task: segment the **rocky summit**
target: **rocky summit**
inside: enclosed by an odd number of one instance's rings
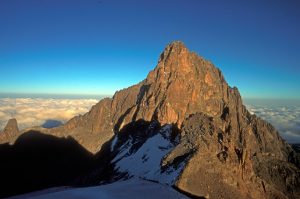
[[[4,131],[0,133],[0,140],[3,141],[7,141],[14,138],[15,137],[19,136],[20,134],[17,121],[15,118],[13,118],[9,120],[6,125],[4,129],[2,130]]]
[[[273,126],[255,115],[249,113],[243,104],[241,97],[237,88],[231,88],[225,80],[220,70],[211,63],[195,53],[188,50],[182,42],[177,41],[168,45],[160,56],[157,66],[148,75],[146,79],[135,85],[117,92],[112,98],[103,99],[84,115],[75,117],[62,126],[51,129],[35,128],[41,132],[59,137],[65,137],[70,136],[86,149],[95,154],[98,159],[97,168],[77,180],[89,184],[112,181],[137,177],[168,185],[189,196],[199,198],[246,198],[300,198],[300,162],[299,155],[279,135]],[[7,139],[1,138],[1,142],[12,142],[18,137]]]

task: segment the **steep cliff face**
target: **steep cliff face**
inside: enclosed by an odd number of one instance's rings
[[[228,86],[220,70],[208,61],[187,49],[182,42],[173,42],[165,48],[155,69],[149,73],[145,80],[129,88],[116,92],[112,99],[107,98],[102,100],[84,115],[73,118],[63,126],[49,130],[39,129],[43,132],[58,136],[71,136],[83,146],[93,153],[98,152],[105,143],[111,143],[110,163],[116,173],[123,173],[125,177],[136,176],[158,181],[172,185],[185,192],[197,196],[209,198],[300,198],[300,183],[299,158],[291,147],[283,141],[276,130],[268,123],[249,113],[243,104],[238,89]],[[131,160],[138,169],[132,168]],[[155,169],[150,170],[154,164]],[[168,174],[171,178],[167,178]]]
[[[94,153],[98,152],[101,148],[103,144],[110,140],[113,136],[117,129],[125,123],[131,122],[125,116],[129,114],[130,110],[132,110],[136,103],[138,94],[140,90],[141,84],[138,84],[123,90],[116,92],[112,99],[106,98],[102,100],[94,106],[93,106],[89,112],[82,116],[75,117],[69,121],[63,126],[49,130],[48,133],[56,135],[60,137],[63,136],[67,136],[71,135],[73,137],[82,145],[90,151]]]
[[[174,42],[167,46],[161,55],[157,66],[154,70],[150,72],[146,79],[138,84],[123,90],[117,92],[112,99],[106,99],[102,100],[92,108],[90,112],[82,116],[75,117],[62,127],[52,130],[51,134],[61,135],[66,134],[74,136],[82,144],[94,153],[98,151],[100,146],[107,141],[127,124],[140,119],[147,121],[157,120],[162,124],[175,124],[179,129],[185,117],[196,112],[204,112],[210,115],[215,116],[221,113],[232,100],[239,100],[241,99],[230,99],[231,96],[239,95],[237,90],[229,87],[220,71],[210,63],[196,54],[189,51],[182,42]],[[241,100],[235,103],[241,103]]]
[[[115,168],[115,172],[128,173],[124,176],[136,176],[174,185],[179,189],[197,196],[215,198],[294,198],[299,194],[299,163],[294,152],[289,145],[284,142],[273,127],[266,122],[249,113],[243,105],[241,97],[237,89],[229,87],[220,71],[209,62],[194,53],[190,52],[181,42],[174,42],[166,47],[159,60],[157,67],[151,71],[145,80],[137,85],[119,92],[113,98],[111,111],[111,124],[115,134],[114,141],[112,164]],[[168,133],[178,138],[179,142],[175,142],[162,131],[171,125],[179,130]],[[153,133],[153,122],[157,122],[162,127]],[[149,122],[148,126],[143,123],[143,131],[139,125],[139,121]],[[161,162],[160,168],[156,168],[157,162]],[[164,154],[162,159],[152,158],[160,156]],[[135,168],[128,162],[134,162]],[[172,178],[166,178],[167,172]],[[156,140],[156,144],[152,143],[151,140]],[[149,165],[153,166],[151,171]]]
[[[175,185],[180,189],[195,195],[212,198],[295,198],[299,197],[299,183],[300,175],[299,170],[291,159],[295,152],[280,138],[275,130],[268,124],[258,119],[254,116],[250,116],[248,126],[247,122],[240,126],[241,135],[232,128],[223,131],[222,126],[226,125],[232,121],[225,121],[217,117],[211,117],[204,113],[196,113],[187,118],[183,123],[181,131],[181,139],[179,143],[171,153],[164,158],[162,165],[172,165],[180,157],[184,157],[188,154],[192,154],[185,159],[186,164]],[[260,122],[261,127],[254,123],[255,120]],[[256,128],[261,129],[254,132]]]
[[[136,103],[131,108],[127,109],[119,120],[121,125],[115,126],[116,134],[124,125],[138,120],[155,121],[162,125],[173,125],[179,129],[180,140],[177,146],[164,157],[161,165],[162,169],[171,168],[178,168],[178,165],[185,164],[174,185],[179,189],[197,196],[216,198],[286,198],[299,197],[299,188],[300,182],[299,163],[292,148],[281,139],[277,131],[268,123],[250,114],[242,103],[241,97],[237,89],[229,87],[220,71],[209,62],[191,52],[180,42],[174,42],[168,46],[161,55],[157,66],[141,84]],[[130,176],[135,174],[128,169]],[[153,175],[150,179],[158,180]],[[131,132],[132,138],[136,135]],[[123,151],[122,147],[119,151]]]
[[[206,112],[213,116],[221,112],[228,101],[228,93],[231,91],[225,81],[220,71],[209,62],[194,53],[190,52],[181,42],[174,42],[166,47],[164,51],[161,55],[157,66],[154,70],[150,72],[142,87],[137,104],[137,110],[135,114],[137,119],[142,118],[145,120],[157,119],[161,124],[175,124],[180,127],[185,117],[196,112]]]

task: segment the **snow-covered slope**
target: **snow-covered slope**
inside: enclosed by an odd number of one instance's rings
[[[139,179],[131,179],[126,181],[121,181],[106,185],[92,187],[80,188],[73,188],[60,190],[50,189],[48,192],[47,190],[11,198],[12,199],[67,199],[128,199],[141,199],[139,198],[148,199],[158,198],[169,199],[189,199],[187,197],[175,191],[175,190],[168,186]]]
[[[114,169],[115,180],[120,180],[109,184],[92,187],[80,188],[73,188],[59,187],[10,198],[13,199],[21,199],[25,198],[36,199],[61,199],[59,198],[70,199],[85,198],[90,199],[99,198],[103,199],[138,198],[148,199],[157,198],[171,199],[188,198],[175,190],[169,185],[173,185],[183,168],[184,162],[176,166],[170,165],[164,168],[161,164],[164,158],[179,142],[179,137],[172,137],[173,125],[164,125],[162,128],[157,122],[152,122],[144,126],[142,133],[145,129],[145,135],[141,134],[133,128],[132,131],[127,132],[117,135],[112,139],[110,147],[110,153],[113,154],[110,162]],[[123,177],[118,178],[118,174]],[[114,180],[114,175],[110,177]]]
[[[164,125],[161,129],[157,131],[150,137],[141,145],[136,149],[136,145],[142,140],[138,139],[134,139],[131,137],[118,149],[118,153],[111,162],[115,165],[115,170],[121,173],[126,173],[129,178],[133,176],[156,181],[164,184],[173,185],[177,178],[183,168],[184,164],[178,165],[175,169],[174,167],[162,168],[161,163],[163,159],[176,145],[176,141],[171,141],[172,125]],[[115,149],[116,142],[115,138],[112,143],[111,149]],[[149,128],[153,127],[150,124]]]

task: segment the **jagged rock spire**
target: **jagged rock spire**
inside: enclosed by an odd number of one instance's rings
[[[0,141],[5,140],[10,141],[10,139],[16,137],[20,135],[20,132],[18,126],[17,120],[15,118],[11,118],[13,119],[10,119],[7,123],[5,127],[0,135]]]

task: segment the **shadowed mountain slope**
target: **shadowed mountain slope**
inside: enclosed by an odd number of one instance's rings
[[[39,132],[32,131],[22,134],[13,145],[5,144],[0,144],[0,183],[1,185],[0,198],[4,197],[28,192],[48,188],[54,186],[72,185],[75,178],[89,171],[96,161],[93,155],[81,146],[71,137],[65,138],[58,138],[50,135],[46,135]]]

